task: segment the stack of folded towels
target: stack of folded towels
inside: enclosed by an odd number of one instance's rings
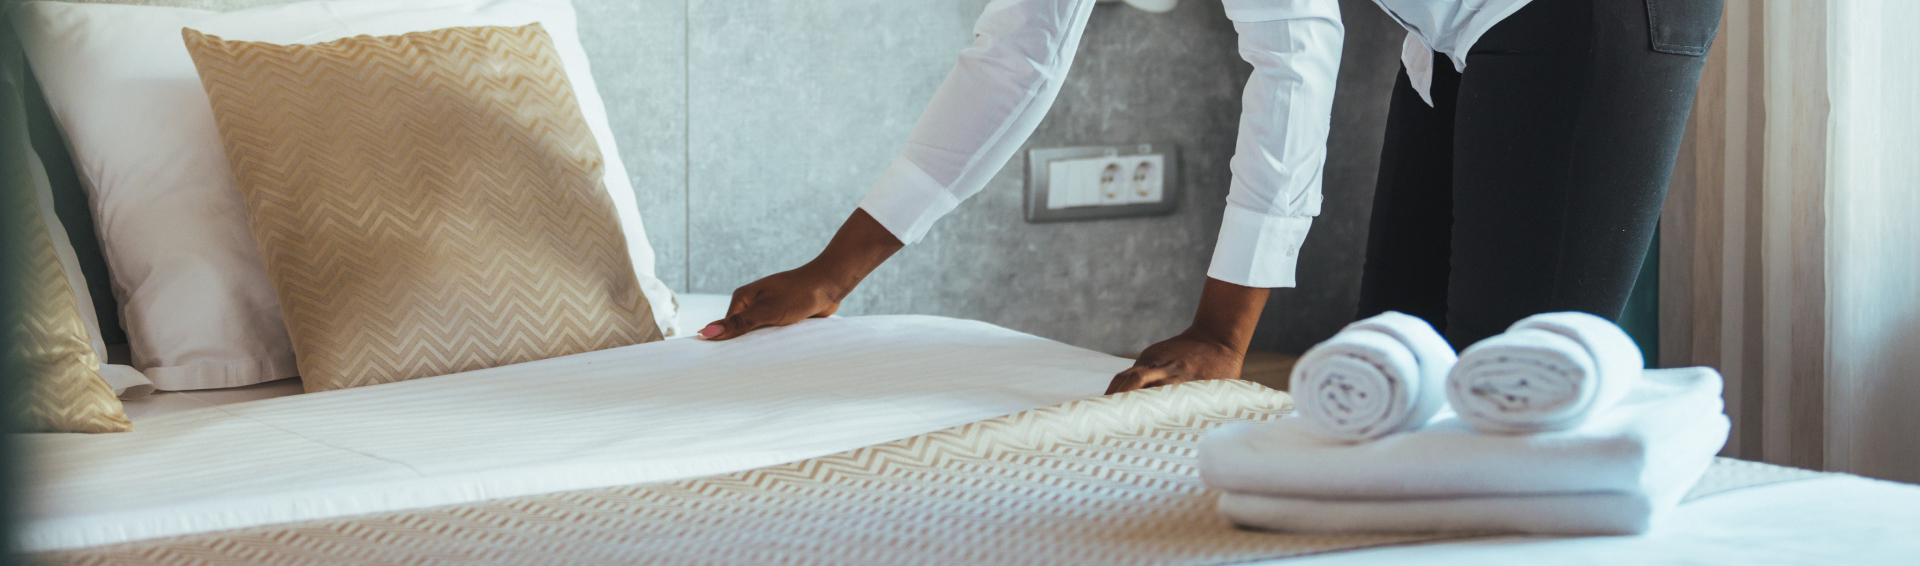
[[[1611,321],[1580,312],[1534,315],[1456,355],[1444,339],[1419,318],[1392,312],[1354,323],[1301,357],[1289,381],[1299,418],[1225,426],[1209,434],[1200,446],[1200,468],[1206,484],[1223,492],[1218,509],[1239,525],[1273,530],[1323,532],[1509,531],[1548,534],[1632,534],[1647,531],[1699,480],[1727,438],[1729,422],[1722,410],[1720,375],[1708,368],[1642,372],[1643,358],[1635,343]]]

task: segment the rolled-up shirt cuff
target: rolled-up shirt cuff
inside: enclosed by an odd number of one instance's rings
[[[922,239],[936,221],[957,207],[959,200],[916,165],[902,157],[896,157],[858,206],[865,211],[905,244],[912,244]]]
[[[1323,18],[1338,22],[1340,18],[1337,1],[1325,0],[1223,0],[1226,15],[1231,21],[1247,23],[1306,18]]]
[[[1311,227],[1313,217],[1284,217],[1261,214],[1231,205],[1226,210],[1208,274],[1210,278],[1243,286],[1260,288],[1291,287],[1296,285],[1296,270],[1299,251]]]

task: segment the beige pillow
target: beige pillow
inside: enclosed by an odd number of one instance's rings
[[[38,187],[22,155],[9,155],[0,166],[0,229],[10,232],[0,236],[0,242],[12,242],[19,246],[5,254],[8,265],[0,266],[0,273],[18,274],[19,293],[10,299],[16,300],[18,319],[5,323],[0,338],[8,350],[5,354],[22,365],[27,378],[22,397],[10,401],[9,412],[20,415],[22,429],[35,432],[125,432],[132,426],[111,386],[99,374],[101,363],[57,249],[51,225],[41,212],[52,212],[37,199],[52,196],[32,194]],[[24,135],[20,144],[5,149],[24,149]]]
[[[550,39],[538,23],[516,28],[470,27],[379,37],[361,36],[307,46],[228,41],[188,29],[182,32],[207,93],[234,176],[247,206],[250,226],[277,292],[306,391],[322,391],[456,373],[662,339],[634,273],[614,205],[602,184],[603,161]]]

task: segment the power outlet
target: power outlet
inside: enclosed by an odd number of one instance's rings
[[[1096,191],[1099,197],[1099,204],[1105,206],[1127,203],[1131,193],[1131,179],[1125,166],[1125,161],[1117,159],[1107,159],[1102,163],[1096,164],[1099,168],[1099,172]]]
[[[1171,165],[1177,162],[1177,154],[1172,144],[1140,144],[1133,146],[1105,146],[1037,149],[1029,153],[1027,218],[1034,222],[1164,214],[1172,212],[1178,199]]]
[[[1045,202],[1046,208],[1055,210],[1081,207],[1106,206],[1124,203],[1131,196],[1132,184],[1126,161],[1109,157],[1095,157],[1078,159],[1058,160],[1048,163],[1048,186],[1052,188],[1047,192]]]
[[[1127,202],[1148,203],[1159,203],[1164,195],[1164,181],[1165,156],[1158,154],[1151,155],[1139,156],[1127,163],[1127,168],[1131,173]]]

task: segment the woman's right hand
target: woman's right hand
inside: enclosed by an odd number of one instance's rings
[[[798,268],[771,275],[739,288],[733,294],[726,318],[711,323],[698,332],[698,337],[708,340],[727,340],[762,327],[789,325],[806,319],[830,316],[836,312],[841,302],[871,271],[905,245],[864,210],[856,209],[817,258]]]
[[[727,340],[756,329],[769,326],[785,326],[810,318],[822,318],[834,314],[849,289],[840,289],[831,282],[838,278],[818,273],[819,269],[811,263],[800,268],[767,276],[735,290],[725,318],[711,323],[698,332],[698,337],[708,340]]]

